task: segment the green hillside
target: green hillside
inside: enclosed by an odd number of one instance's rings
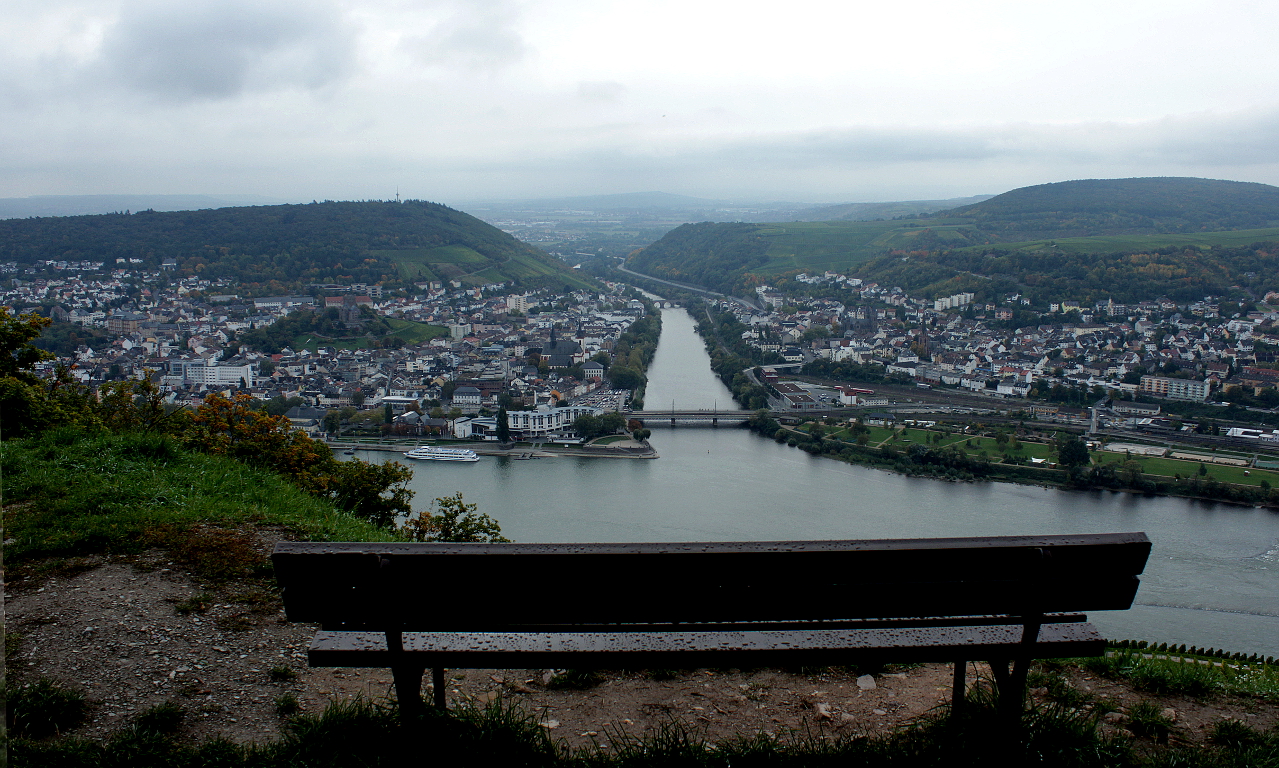
[[[729,292],[777,275],[801,272],[848,271],[873,258],[893,250],[920,251],[974,245],[973,227],[960,221],[938,222],[929,227],[916,222],[886,221],[835,221],[757,224],[727,223],[684,224],[628,259],[628,267],[657,277],[694,283]]]
[[[994,241],[1017,241],[1046,238],[1130,234],[1182,233],[1279,227],[1279,187],[1256,183],[1179,177],[1156,177],[1148,178],[1075,180],[1019,188],[976,204],[937,213],[938,218],[964,217]]]
[[[726,292],[745,292],[758,283],[801,272],[818,273],[831,270],[927,292],[944,293],[1018,275],[1012,290],[1029,293],[1069,291],[1072,280],[1089,280],[1088,293],[1118,290],[1124,297],[1137,292],[1184,296],[1225,293],[1233,284],[1264,291],[1276,288],[1268,243],[1279,241],[1279,188],[1260,184],[1199,179],[1157,178],[1062,182],[1014,190],[977,204],[905,221],[839,221],[772,224],[698,224],[681,226],[628,259],[629,268],[659,277],[690,282]],[[1109,265],[1101,271],[1080,265],[1103,261]],[[1118,257],[1143,254],[1138,260]]]
[[[438,204],[421,201],[391,202],[368,201],[226,208],[193,211],[120,213],[102,215],[0,220],[0,260],[29,264],[40,260],[103,261],[105,270],[116,267],[116,259],[141,259],[141,269],[158,270],[165,261],[177,262],[172,275],[235,279],[249,291],[274,292],[314,283],[378,283],[393,286],[424,280],[456,280],[467,286],[510,280],[547,280],[581,287],[587,284],[563,263],[472,216]]]

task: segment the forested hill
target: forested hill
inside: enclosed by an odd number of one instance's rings
[[[1279,226],[1279,187],[1257,183],[1178,177],[1074,180],[1019,188],[975,204],[933,213],[932,219],[966,218],[972,221],[977,230],[1000,242],[1083,236],[1196,232],[1263,228]]]
[[[421,201],[391,202],[369,201],[242,207],[173,212],[148,211],[99,215],[0,220],[0,260],[28,264],[39,260],[104,261],[109,270],[119,258],[141,259],[143,269],[159,269],[165,261],[176,262],[176,276],[228,277],[244,284],[279,290],[305,283],[352,282],[399,284],[419,280],[458,280],[471,285],[505,280],[579,282],[565,264],[474,217],[442,205]]]

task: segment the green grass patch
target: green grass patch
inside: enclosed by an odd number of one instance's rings
[[[591,445],[608,445],[631,440],[630,435],[610,435],[591,441]]]
[[[401,339],[410,345],[416,345],[428,342],[435,338],[448,336],[449,330],[443,327],[396,318],[386,318],[392,329],[391,334]]]
[[[261,562],[242,527],[279,524],[313,540],[392,540],[393,534],[357,519],[308,494],[274,474],[228,459],[188,451],[173,440],[162,436],[91,434],[66,429],[47,432],[37,438],[0,443],[0,459],[6,484],[6,560],[16,566],[46,557],[64,558],[96,554],[131,554],[162,545],[208,578],[225,579],[249,574]]]

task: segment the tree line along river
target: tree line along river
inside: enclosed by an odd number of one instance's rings
[[[1155,545],[1133,610],[1092,614],[1104,635],[1279,656],[1279,514],[1272,511],[1212,502],[1104,491],[1071,491],[997,483],[956,483],[909,477],[821,458],[733,427],[670,427],[653,423],[652,443],[662,457],[652,460],[558,457],[523,461],[487,456],[477,463],[414,462],[415,509],[428,507],[432,499],[461,491],[466,499],[499,521],[508,538],[528,542],[862,539],[1145,531]],[[650,408],[734,408],[730,394],[709,369],[709,359],[686,311],[668,308],[645,396]],[[385,461],[387,453],[360,453],[370,461]],[[832,599],[856,600],[856,595],[831,595]],[[556,585],[545,584],[537,588],[554,592]]]

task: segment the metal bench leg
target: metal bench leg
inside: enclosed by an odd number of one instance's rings
[[[966,667],[968,662],[965,660],[957,660],[954,665],[952,688],[952,715],[958,714],[963,708],[966,690]]]
[[[411,720],[420,716],[426,710],[421,694],[421,687],[424,668],[419,666],[394,666],[392,670],[396,693],[402,720]]]

